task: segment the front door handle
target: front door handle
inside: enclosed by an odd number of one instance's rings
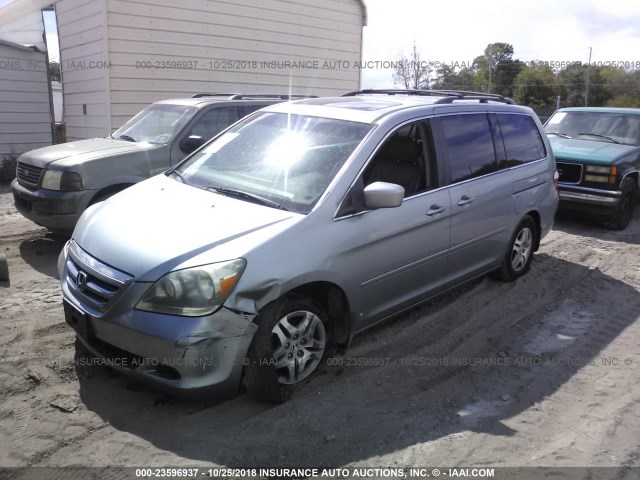
[[[446,210],[445,206],[436,205],[432,205],[428,211],[426,213],[427,216],[432,216],[441,213]]]
[[[472,203],[475,199],[475,197],[470,197],[466,195],[463,195],[457,203],[457,205],[462,206]]]

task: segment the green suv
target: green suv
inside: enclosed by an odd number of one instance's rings
[[[201,93],[188,98],[166,100],[153,103],[108,137],[83,140],[45,147],[25,153],[18,158],[16,179],[11,183],[16,209],[28,219],[55,232],[68,233],[73,229],[80,216],[88,206],[104,200],[130,186],[176,165],[190,153],[243,117],[261,108],[295,98],[305,98],[301,95],[253,94],[213,94]]]
[[[639,184],[640,158],[640,109],[624,108],[605,108],[586,107],[559,109],[544,126],[554,153],[559,177],[560,209],[587,212],[602,218],[608,227],[620,230],[625,229],[633,216]]]

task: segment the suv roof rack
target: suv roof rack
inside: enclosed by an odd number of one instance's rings
[[[249,94],[227,93],[198,93],[191,96],[191,98],[218,97],[225,97],[230,100],[259,99],[278,99],[285,100],[309,98],[317,98],[317,95],[305,95],[297,94],[293,95],[285,94]]]
[[[510,98],[495,94],[488,94],[479,92],[452,90],[429,90],[407,89],[366,89],[358,91],[350,92],[342,96],[374,95],[372,94],[383,95],[405,95],[428,96],[439,96],[443,97],[434,103],[441,104],[452,103],[457,100],[477,100],[481,103],[487,103],[491,101],[499,102],[509,104],[515,104],[515,101]]]

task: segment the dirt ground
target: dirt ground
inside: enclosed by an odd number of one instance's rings
[[[137,383],[102,366],[75,368],[73,331],[65,324],[55,261],[64,243],[15,213],[8,187],[0,187],[0,252],[9,255],[10,283],[0,283],[0,466],[115,466],[337,467],[356,466],[385,467],[438,466],[490,467],[563,466],[640,467],[640,211],[625,232],[608,231],[593,223],[561,217],[535,257],[530,274],[509,285],[486,278],[357,338],[346,355],[336,357],[286,405],[259,404],[242,395],[232,400],[189,402],[175,399]]]

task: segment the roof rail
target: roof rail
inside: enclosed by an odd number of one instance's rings
[[[227,93],[197,93],[199,94],[192,95],[191,98],[218,97],[225,97],[230,100],[259,99],[276,99],[287,100],[309,98],[317,98],[317,95],[287,94],[249,94]]]
[[[477,100],[481,103],[487,103],[491,101],[499,102],[509,104],[515,104],[515,101],[510,98],[495,94],[488,94],[479,92],[452,90],[430,90],[408,89],[366,89],[347,93],[342,96],[374,95],[405,95],[428,96],[439,96],[444,97],[434,102],[437,104],[452,103],[457,100]]]

